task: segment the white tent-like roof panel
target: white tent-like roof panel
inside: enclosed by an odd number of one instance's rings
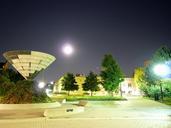
[[[26,79],[30,79],[36,72],[37,74],[41,71],[47,68],[50,64],[56,60],[57,59],[53,56],[49,54],[41,52],[36,51],[22,50],[16,50],[14,51],[10,51],[6,52],[3,54],[5,58],[6,58],[9,63],[11,63],[14,68]]]

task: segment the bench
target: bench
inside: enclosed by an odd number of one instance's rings
[[[84,100],[80,100],[78,104],[76,105],[79,106],[86,106],[88,102],[89,101]]]
[[[80,106],[67,106],[63,107],[57,108],[46,109],[43,114],[44,116],[45,117],[50,118],[54,118],[64,116],[70,115],[82,112],[84,112],[84,107]]]

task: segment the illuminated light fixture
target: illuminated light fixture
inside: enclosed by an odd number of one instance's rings
[[[4,53],[3,55],[12,66],[26,79],[32,79],[41,71],[47,68],[51,63],[55,61],[56,58],[53,56],[49,54],[41,52],[36,51],[22,50],[17,50],[15,51],[9,51]]]
[[[45,91],[47,95],[47,96],[51,97],[52,95],[52,90],[47,88]]]
[[[73,47],[69,44],[65,44],[62,49],[63,53],[67,55],[71,55],[73,52]]]
[[[164,64],[158,64],[156,65],[155,65],[153,69],[155,74],[159,76],[164,77],[170,74],[171,72],[171,71],[168,65]]]
[[[44,88],[45,87],[45,83],[44,82],[40,82],[38,85],[39,88]]]

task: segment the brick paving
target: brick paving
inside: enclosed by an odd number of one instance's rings
[[[90,128],[88,127],[95,128],[171,128],[171,107],[157,102],[145,99],[133,98],[129,98],[128,101],[107,102],[103,104],[99,102],[89,102],[88,106],[86,107],[85,112],[78,114],[68,116],[52,119],[48,119],[44,117],[39,117],[20,119],[12,118],[14,119],[2,119],[0,115],[0,128],[59,128]]]

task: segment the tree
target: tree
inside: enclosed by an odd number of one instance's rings
[[[23,76],[18,72],[15,71],[11,69],[7,69],[6,71],[8,74],[9,79],[13,82],[16,83],[19,81],[24,80],[25,80]]]
[[[118,88],[119,84],[125,79],[122,78],[124,78],[123,74],[118,64],[111,54],[106,54],[104,57],[103,61],[102,59],[102,65],[101,63],[102,69],[100,75],[102,78],[102,82],[103,86],[107,92],[108,91],[111,94],[113,95],[113,91]]]
[[[170,61],[171,57],[171,48],[170,48],[166,46],[161,46],[155,53],[152,58],[152,60],[154,63],[158,63],[159,61],[159,63],[163,62]]]
[[[145,74],[144,68],[140,67],[138,68],[136,68],[134,72],[134,82],[136,86],[138,86],[141,91],[147,96],[149,96],[148,89],[148,87],[146,83]]]
[[[17,83],[4,83],[7,88],[8,86],[8,90],[5,93],[1,99],[1,102],[7,104],[11,104],[28,103],[44,103],[49,102],[51,101],[49,97],[46,95],[45,90],[42,89],[41,91],[40,89],[38,90],[36,89],[36,85],[37,85],[34,81],[28,80],[20,80],[22,81],[17,81]]]
[[[22,80],[23,81],[18,81],[17,83],[10,87],[10,88],[6,95],[2,98],[2,102],[5,103],[10,104],[15,103],[13,104],[22,103],[31,103],[32,101],[32,93],[33,89],[32,88],[33,86],[32,81]]]
[[[78,90],[78,85],[76,83],[74,75],[71,73],[67,73],[64,77],[62,83],[63,88],[64,86],[64,90],[68,91],[68,96],[70,92],[71,91]]]
[[[87,77],[86,75],[86,79],[83,85],[83,90],[86,91],[91,91],[91,96],[92,96],[94,91],[98,91],[99,89],[98,85],[99,83],[97,77],[97,75],[92,72],[91,71],[88,75]]]
[[[153,70],[154,66],[157,64],[167,64],[165,63],[171,59],[171,49],[166,46],[161,46],[160,48],[156,50],[156,51],[153,55],[150,61],[148,62],[150,62],[145,68],[145,75],[147,80],[147,84],[152,85],[156,85],[161,78],[161,77],[156,75]]]
[[[0,75],[0,96],[2,96],[7,95],[5,94],[9,91],[12,86],[14,86],[14,83],[13,82],[9,82],[11,81],[6,77],[2,75]]]
[[[161,77],[156,75],[153,70],[154,66],[157,64],[167,64],[166,62],[171,60],[171,49],[169,47],[165,46],[162,46],[157,50],[156,51],[152,57],[149,64],[145,67],[145,74],[148,84],[156,84],[156,80],[157,81],[161,79]]]
[[[144,85],[146,83],[145,80],[145,75],[144,68],[140,67],[138,68],[136,68],[134,72],[134,83],[137,84],[135,85],[139,87]]]
[[[158,76],[154,73],[153,69],[156,64],[167,64],[167,62],[171,60],[171,49],[169,47],[165,46],[161,46],[154,54],[151,60],[150,59],[150,63],[146,66],[145,71],[145,75],[147,84],[151,86],[152,85],[156,86],[156,85],[160,86],[161,100],[163,99],[163,91],[161,81],[162,77]]]
[[[15,83],[17,83],[17,81],[24,80],[24,78],[20,73],[15,71],[12,69],[8,68],[8,63],[6,62],[0,62],[0,75],[5,77],[11,81]]]

